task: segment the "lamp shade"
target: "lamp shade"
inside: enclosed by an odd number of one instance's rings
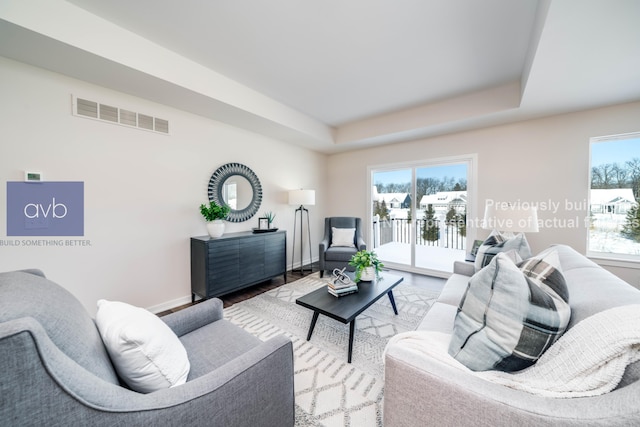
[[[300,189],[298,190],[293,190],[289,191],[288,199],[290,205],[294,205],[298,206],[305,205],[309,206],[310,205],[315,205],[315,190],[308,190]]]
[[[485,207],[485,213],[482,228],[487,229],[494,229],[505,232],[539,232],[538,226],[537,207],[528,205],[524,206],[507,203],[502,204],[488,203]]]

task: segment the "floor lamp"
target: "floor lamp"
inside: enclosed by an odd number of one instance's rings
[[[304,245],[303,232],[303,225],[304,213],[306,213],[307,219],[308,238],[310,257],[310,262],[312,261],[311,246],[311,239],[309,221],[309,214],[308,209],[305,208],[304,205],[310,206],[315,205],[315,190],[307,190],[302,189],[298,190],[293,190],[289,191],[289,204],[291,205],[300,206],[295,210],[294,223],[294,229],[292,255],[292,272],[294,262],[296,238],[296,225],[299,211],[300,215],[300,272],[302,275],[304,271],[312,271],[311,264],[309,269],[305,270],[303,268],[303,249]]]

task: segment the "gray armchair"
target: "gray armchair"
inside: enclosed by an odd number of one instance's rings
[[[353,254],[358,251],[366,249],[366,245],[362,236],[361,222],[361,218],[353,217],[329,217],[325,219],[325,227],[323,240],[319,244],[319,263],[320,277],[323,277],[325,271],[331,271],[335,268],[342,268],[347,267],[347,271],[353,271],[354,267],[348,266],[348,262]],[[355,232],[353,238],[353,246],[349,247],[343,246],[332,246],[332,227],[341,229],[354,228]]]
[[[125,425],[199,426],[292,426],[294,421],[293,357],[291,341],[282,334],[263,342],[222,318],[222,302],[217,299],[211,299],[162,318],[177,335],[187,351],[191,369],[186,384],[146,394],[131,391],[119,380],[94,322],[81,304],[68,291],[48,280],[37,270],[0,273],[0,419],[5,425],[36,426],[40,425],[57,426],[82,425],[100,426]]]

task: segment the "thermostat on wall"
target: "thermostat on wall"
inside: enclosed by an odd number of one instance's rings
[[[25,182],[41,182],[43,179],[42,173],[40,172],[29,171],[25,171]]]

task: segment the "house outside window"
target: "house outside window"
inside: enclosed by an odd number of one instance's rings
[[[591,140],[591,154],[589,206],[588,250],[590,256],[621,259],[640,260],[640,206],[638,202],[640,197],[640,132],[630,134],[593,138]]]

